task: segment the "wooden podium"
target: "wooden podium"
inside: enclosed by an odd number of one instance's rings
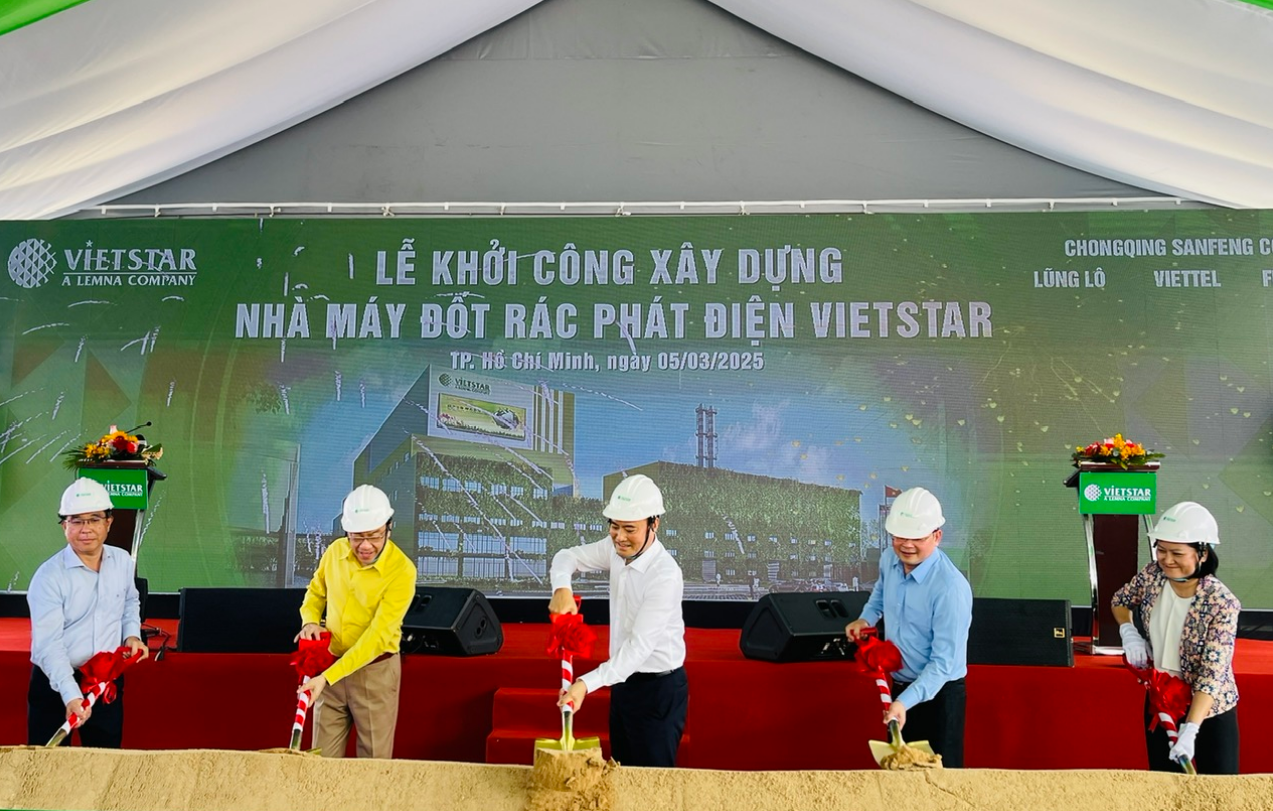
[[[1126,469],[1112,464],[1083,462],[1078,465],[1078,471],[1066,481],[1066,486],[1078,489],[1080,511],[1087,543],[1092,606],[1091,644],[1088,653],[1122,655],[1122,642],[1111,606],[1113,594],[1133,578],[1139,569],[1138,554],[1142,524],[1148,532],[1151,517],[1156,510],[1156,474],[1160,466],[1157,461]]]
[[[136,562],[144,527],[143,517],[150,504],[150,498],[155,482],[165,480],[167,476],[144,461],[112,461],[80,467],[76,474],[101,482],[106,488],[114,504],[112,525],[105,542],[128,552]]]

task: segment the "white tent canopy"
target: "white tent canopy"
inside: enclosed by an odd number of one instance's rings
[[[1273,207],[1273,12],[1233,0],[1122,0],[1114,5],[1081,0],[1061,5],[1043,0],[858,0],[712,0],[716,5],[799,48],[978,132],[1089,173],[1172,196],[1235,207]],[[486,0],[477,4],[433,0],[273,0],[267,8],[241,0],[180,4],[157,0],[91,0],[0,36],[0,219],[56,218],[161,183],[302,123],[439,56],[536,5],[535,0]],[[638,28],[645,4],[627,4],[624,22]],[[574,199],[588,199],[588,187],[580,183]]]

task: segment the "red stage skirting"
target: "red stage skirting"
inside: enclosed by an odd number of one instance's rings
[[[745,660],[738,651],[738,631],[690,629],[687,634],[690,704],[683,766],[720,769],[874,769],[865,740],[882,734],[878,696],[873,683],[841,662],[774,664]],[[968,676],[966,762],[969,767],[1025,769],[1146,769],[1141,723],[1142,687],[1112,658],[1079,656],[1074,668],[974,666]],[[547,625],[507,625],[505,647],[497,655],[472,658],[406,656],[396,753],[399,758],[466,761],[530,759],[531,738],[560,736],[551,696],[559,677],[557,662],[544,653]],[[160,662],[145,662],[128,675],[125,746],[137,749],[213,748],[247,750],[286,746],[294,708],[294,676],[286,655],[169,654]],[[1237,661],[1243,773],[1273,772],[1273,644],[1239,639]],[[27,620],[0,620],[0,745],[25,744],[25,698],[29,673]],[[605,730],[604,691],[591,697],[578,717],[578,736]],[[543,689],[542,709],[535,694],[511,688]],[[599,629],[598,651],[606,650],[605,629]],[[590,664],[579,662],[575,672],[584,673]],[[178,719],[192,711],[195,717],[183,724]]]

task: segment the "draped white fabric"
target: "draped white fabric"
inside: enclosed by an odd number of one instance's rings
[[[0,219],[53,218],[183,173],[305,120],[430,59],[536,4],[537,0],[315,0],[94,0],[0,37]]]
[[[940,114],[1000,140],[1085,171],[1168,194],[1233,207],[1273,208],[1273,12],[1233,0],[800,0],[710,0],[723,9],[807,51]]]
[[[1231,0],[712,0],[742,19],[923,106],[993,137],[1076,168],[1143,188],[1227,206],[1273,208],[1273,11]],[[294,125],[432,58],[536,4],[539,0],[93,0],[0,37],[0,220],[57,217],[181,174]]]

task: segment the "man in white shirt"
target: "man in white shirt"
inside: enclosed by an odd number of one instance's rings
[[[570,584],[574,572],[608,570],[610,581],[610,658],[598,668],[577,678],[558,703],[572,702],[577,712],[588,694],[603,687],[611,686],[610,737],[612,757],[624,765],[673,767],[686,719],[689,689],[684,668],[685,650],[682,610],[683,578],[678,564],[656,536],[664,506],[661,491],[650,478],[639,474],[627,477],[617,485],[603,514],[609,521],[611,539],[562,550],[554,556],[550,572],[553,594],[548,611],[554,614],[577,613]]]
[[[81,741],[87,746],[120,748],[123,724],[123,683],[117,680],[117,700],[87,708],[74,672],[97,653],[128,646],[131,656],[148,657],[148,648],[141,639],[139,594],[135,584],[135,565],[127,551],[104,544],[112,521],[113,506],[105,487],[92,479],[79,478],[63,492],[58,513],[68,545],[41,565],[31,580],[27,595],[32,625],[31,659],[33,666],[28,696],[28,744],[44,745],[64,722],[77,715],[82,723],[92,721],[80,729]]]

